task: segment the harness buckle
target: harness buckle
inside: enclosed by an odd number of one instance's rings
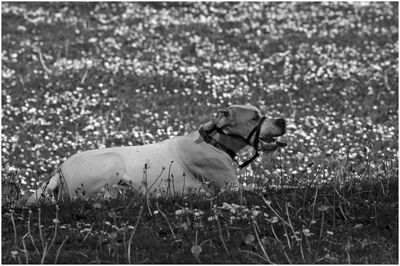
[[[204,141],[208,143],[210,143],[212,141],[212,137],[211,136],[207,134],[208,135],[203,136]]]
[[[232,158],[233,161],[239,166],[240,165],[239,160],[240,159],[238,155],[236,153],[235,157]]]

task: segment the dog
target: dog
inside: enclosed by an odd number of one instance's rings
[[[258,151],[271,152],[287,144],[278,141],[274,138],[285,134],[286,124],[284,119],[275,119],[267,118],[257,107],[250,105],[232,105],[218,111],[213,119],[188,135],[176,137],[152,144],[137,146],[125,146],[91,150],[78,153],[72,156],[60,165],[51,178],[30,196],[27,201],[28,205],[36,203],[43,196],[53,193],[57,199],[78,197],[83,195],[91,197],[103,192],[115,195],[120,189],[131,188],[146,193],[153,193],[159,191],[175,194],[204,190],[210,193],[215,193],[226,187],[239,187],[237,172],[234,162],[237,162],[237,154],[240,150],[249,145],[255,147],[256,153],[251,160],[258,156]],[[239,166],[244,167],[249,164],[250,160]]]

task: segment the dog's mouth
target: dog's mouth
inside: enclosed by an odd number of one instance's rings
[[[274,151],[278,148],[287,146],[287,143],[279,141],[274,137],[278,137],[279,136],[274,136],[268,135],[268,136],[260,138],[259,146],[259,150],[262,151],[270,152]]]

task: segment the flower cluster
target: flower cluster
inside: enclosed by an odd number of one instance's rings
[[[229,216],[229,222],[232,224],[235,220],[242,221],[250,221],[256,219],[261,213],[260,207],[256,205],[257,206],[252,206],[250,209],[246,206],[233,203],[229,204],[229,203],[224,202],[222,206],[218,207],[219,206],[214,206],[214,211],[215,215],[219,215],[220,212],[223,216],[224,214]],[[207,221],[212,221],[216,219],[215,216],[210,216]],[[265,212],[264,215],[266,214]]]

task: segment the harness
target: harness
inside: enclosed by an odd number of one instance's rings
[[[255,159],[259,156],[258,146],[259,142],[259,136],[262,124],[267,117],[263,116],[258,123],[252,130],[246,138],[241,137],[243,136],[235,135],[228,135],[241,138],[249,145],[253,147],[256,151],[252,158],[241,164],[238,163],[239,156],[231,149],[214,139],[210,136],[214,131],[226,135],[221,128],[218,128],[215,124],[211,129],[207,130],[200,126],[199,133],[203,138],[205,142],[210,144],[217,148],[221,149],[229,155],[233,161],[235,161],[241,169],[247,166]],[[250,141],[254,134],[255,138],[254,139],[253,146]]]

